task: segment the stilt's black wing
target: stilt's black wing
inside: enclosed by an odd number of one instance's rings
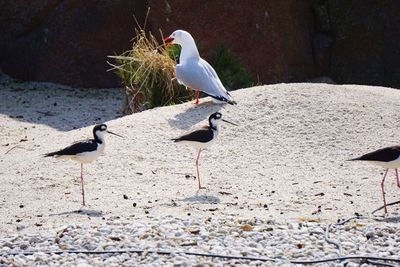
[[[176,142],[185,141],[190,141],[197,142],[206,143],[212,140],[214,136],[213,132],[211,128],[207,127],[207,128],[194,131],[188,134],[187,134],[175,139],[172,139]]]
[[[70,155],[76,155],[80,153],[94,151],[97,149],[97,142],[94,140],[88,140],[84,141],[81,141],[73,144],[61,150],[54,152],[48,153],[43,156],[47,157],[55,156]]]
[[[400,155],[400,146],[394,146],[392,147],[388,147],[381,149],[375,151],[364,155],[360,157],[352,159],[351,160],[371,161],[389,162],[397,159]]]

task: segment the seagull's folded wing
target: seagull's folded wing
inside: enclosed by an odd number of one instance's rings
[[[227,92],[214,69],[205,60],[201,59],[199,60],[186,62],[184,65],[180,64],[177,65],[176,70],[177,79],[181,81],[185,85],[193,89],[202,91],[209,95],[217,97],[223,97],[227,99],[227,100],[231,100],[231,98]]]

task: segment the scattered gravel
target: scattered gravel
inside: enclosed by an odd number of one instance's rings
[[[369,220],[352,220],[343,225],[331,225],[328,238],[342,247],[343,255],[340,255],[338,247],[327,242],[325,235],[327,224],[307,220],[279,223],[272,220],[262,220],[258,219],[242,220],[229,217],[222,219],[178,219],[171,217],[160,219],[151,219],[145,223],[131,218],[110,218],[97,227],[88,227],[77,224],[66,225],[58,229],[36,233],[20,233],[0,238],[0,266],[43,265],[106,266],[132,266],[140,264],[155,266],[183,266],[232,264],[269,265],[273,266],[289,264],[288,260],[311,260],[349,255],[364,255],[396,258],[400,259],[400,225],[395,223],[385,223]],[[251,257],[274,258],[279,262],[267,262],[186,255],[182,251]],[[57,255],[45,251],[64,251],[66,250],[83,251],[144,250],[144,253],[85,254],[81,253],[64,253]],[[160,255],[150,251],[165,251],[174,252],[170,255]],[[333,266],[340,263],[321,263],[320,266]],[[30,251],[36,252],[31,255],[16,254]],[[346,266],[358,266],[355,260]]]

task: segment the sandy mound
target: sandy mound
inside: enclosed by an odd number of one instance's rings
[[[131,216],[132,219],[170,215],[182,218],[233,215],[239,217],[255,217],[283,220],[305,217],[330,221],[353,216],[356,212],[367,216],[373,209],[382,205],[380,182],[383,169],[361,163],[350,163],[345,160],[384,146],[398,144],[400,91],[387,88],[346,85],[342,86],[319,84],[281,84],[242,89],[233,93],[237,106],[211,106],[208,98],[202,100],[203,104],[197,107],[191,103],[155,109],[117,119],[117,112],[122,101],[115,90],[80,91],[43,84],[28,85],[5,83],[1,84],[0,127],[0,183],[0,230],[15,231],[17,227],[29,230],[43,229],[73,222],[92,224],[114,216]],[[85,212],[75,213],[80,208],[79,163],[43,158],[42,154],[64,147],[74,141],[90,137],[93,123],[107,122],[110,130],[125,136],[125,140],[108,135],[105,155],[93,163],[85,166],[87,207]],[[197,193],[197,183],[194,179],[195,171],[195,151],[190,147],[177,145],[170,141],[193,126],[203,125],[210,114],[219,109],[226,119],[239,123],[239,127],[221,123],[221,133],[215,145],[202,153],[200,168],[203,184],[208,188]],[[387,201],[395,201],[400,192],[391,172],[387,182]],[[399,216],[400,208],[389,207],[391,217]]]

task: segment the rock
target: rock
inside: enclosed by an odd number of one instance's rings
[[[138,21],[143,22],[147,9],[144,1],[117,0],[112,2],[104,0],[98,1],[92,0],[84,1],[68,0],[64,1],[56,0],[39,1],[39,0],[30,1],[28,6],[25,1],[18,0],[0,4],[0,30],[2,37],[0,41],[0,59],[1,69],[6,73],[16,78],[27,80],[49,81],[76,86],[91,87],[115,87],[121,83],[113,72],[106,72],[110,67],[106,62],[108,56],[129,49],[131,45],[130,41],[134,34],[135,23],[132,14],[136,15]]]
[[[23,250],[27,250],[29,248],[29,244],[27,243],[23,243],[20,245],[20,249]]]
[[[249,224],[244,224],[246,225],[242,225],[240,228],[241,230],[246,231],[251,231],[255,228],[253,226]]]
[[[400,42],[400,18],[399,14],[400,6],[400,1],[385,1],[385,2],[369,0],[356,2],[351,1],[330,0],[325,1],[329,8],[332,33],[334,37],[334,44],[332,48],[332,56],[330,76],[336,81],[343,83],[379,85],[399,88],[400,84],[399,74],[400,72],[400,51],[397,46]]]
[[[399,87],[400,52],[398,48],[400,27],[399,1],[379,1],[367,0],[358,2],[333,0],[317,1],[313,0],[289,1],[273,0],[269,1],[255,0],[249,5],[236,0],[228,5],[222,1],[211,1],[205,9],[203,4],[196,0],[157,1],[121,0],[109,1],[45,0],[31,0],[27,6],[24,0],[1,2],[0,25],[0,69],[13,77],[30,80],[48,81],[83,87],[115,87],[121,84],[114,72],[108,72],[107,56],[130,49],[135,25],[132,15],[142,24],[148,7],[151,8],[147,28],[157,35],[160,28],[165,36],[182,26],[193,34],[205,59],[210,60],[216,47],[221,44],[226,44],[253,75],[253,80],[260,83],[292,82],[309,80],[316,76],[327,76],[339,83],[356,83]]]
[[[190,228],[186,229],[189,233],[194,234],[199,234],[200,233],[200,229],[198,228]]]
[[[366,233],[365,236],[367,239],[373,239],[375,235],[373,231],[370,231]]]

